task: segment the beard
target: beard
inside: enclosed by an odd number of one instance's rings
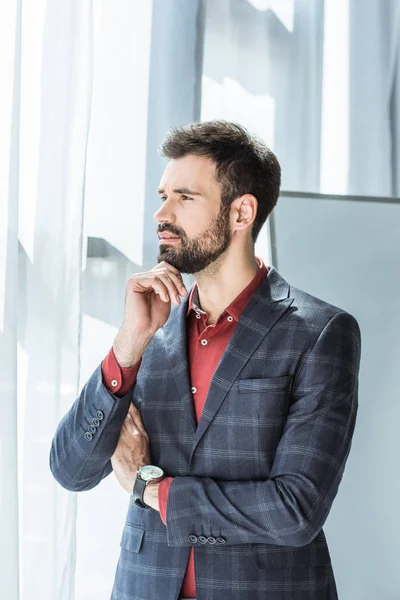
[[[160,226],[157,232],[161,233],[167,231],[179,237],[180,241],[177,245],[163,244],[159,245],[158,263],[165,261],[183,273],[190,274],[197,273],[204,270],[217,260],[227,249],[231,241],[231,234],[229,224],[229,213],[230,206],[223,206],[220,211],[217,217],[213,219],[209,227],[197,236],[193,238],[189,238],[183,231],[171,225]]]

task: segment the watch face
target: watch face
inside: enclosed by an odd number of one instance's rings
[[[163,476],[164,473],[163,473],[162,469],[156,466],[148,465],[147,465],[140,468],[139,471],[141,479],[142,479],[147,482],[157,479]]]

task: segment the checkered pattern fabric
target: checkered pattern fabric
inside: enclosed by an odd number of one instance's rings
[[[273,266],[269,272],[246,307],[212,379],[203,414],[196,428],[186,352],[186,323],[187,299],[173,309],[167,323],[153,338],[144,355],[133,392],[119,398],[109,393],[103,384],[100,364],[58,426],[50,451],[50,465],[54,476],[63,487],[77,492],[93,488],[112,471],[110,459],[117,445],[120,429],[132,400],[138,408],[150,438],[153,463],[175,478],[169,492],[166,527],[155,510],[139,510],[130,499],[111,600],[178,600],[190,548],[195,547],[196,590],[198,600],[337,600],[335,580],[323,527],[342,479],[356,421],[361,338],[358,323],[350,313],[290,286]],[[84,434],[98,411],[105,415],[91,441],[84,438]]]

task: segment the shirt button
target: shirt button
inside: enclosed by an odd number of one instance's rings
[[[199,319],[201,318],[201,315],[198,313],[196,313],[196,318]]]
[[[207,343],[207,340],[203,339],[202,338],[201,343],[203,346],[207,345],[208,341]]]
[[[116,381],[115,379],[111,381],[111,385],[114,387],[116,387],[118,384],[117,379]]]
[[[230,323],[231,322],[233,321],[233,317],[232,316],[228,316],[227,319]]]
[[[197,392],[197,388],[196,387],[192,387],[191,390],[193,394]]]

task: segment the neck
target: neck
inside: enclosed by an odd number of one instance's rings
[[[194,275],[198,289],[198,293],[201,309],[207,312],[209,316],[208,323],[214,322],[218,317],[231,303],[252,280],[258,272],[259,266],[255,257],[253,248],[246,251],[241,250],[235,252],[234,248],[230,248],[221,257],[206,269]]]

